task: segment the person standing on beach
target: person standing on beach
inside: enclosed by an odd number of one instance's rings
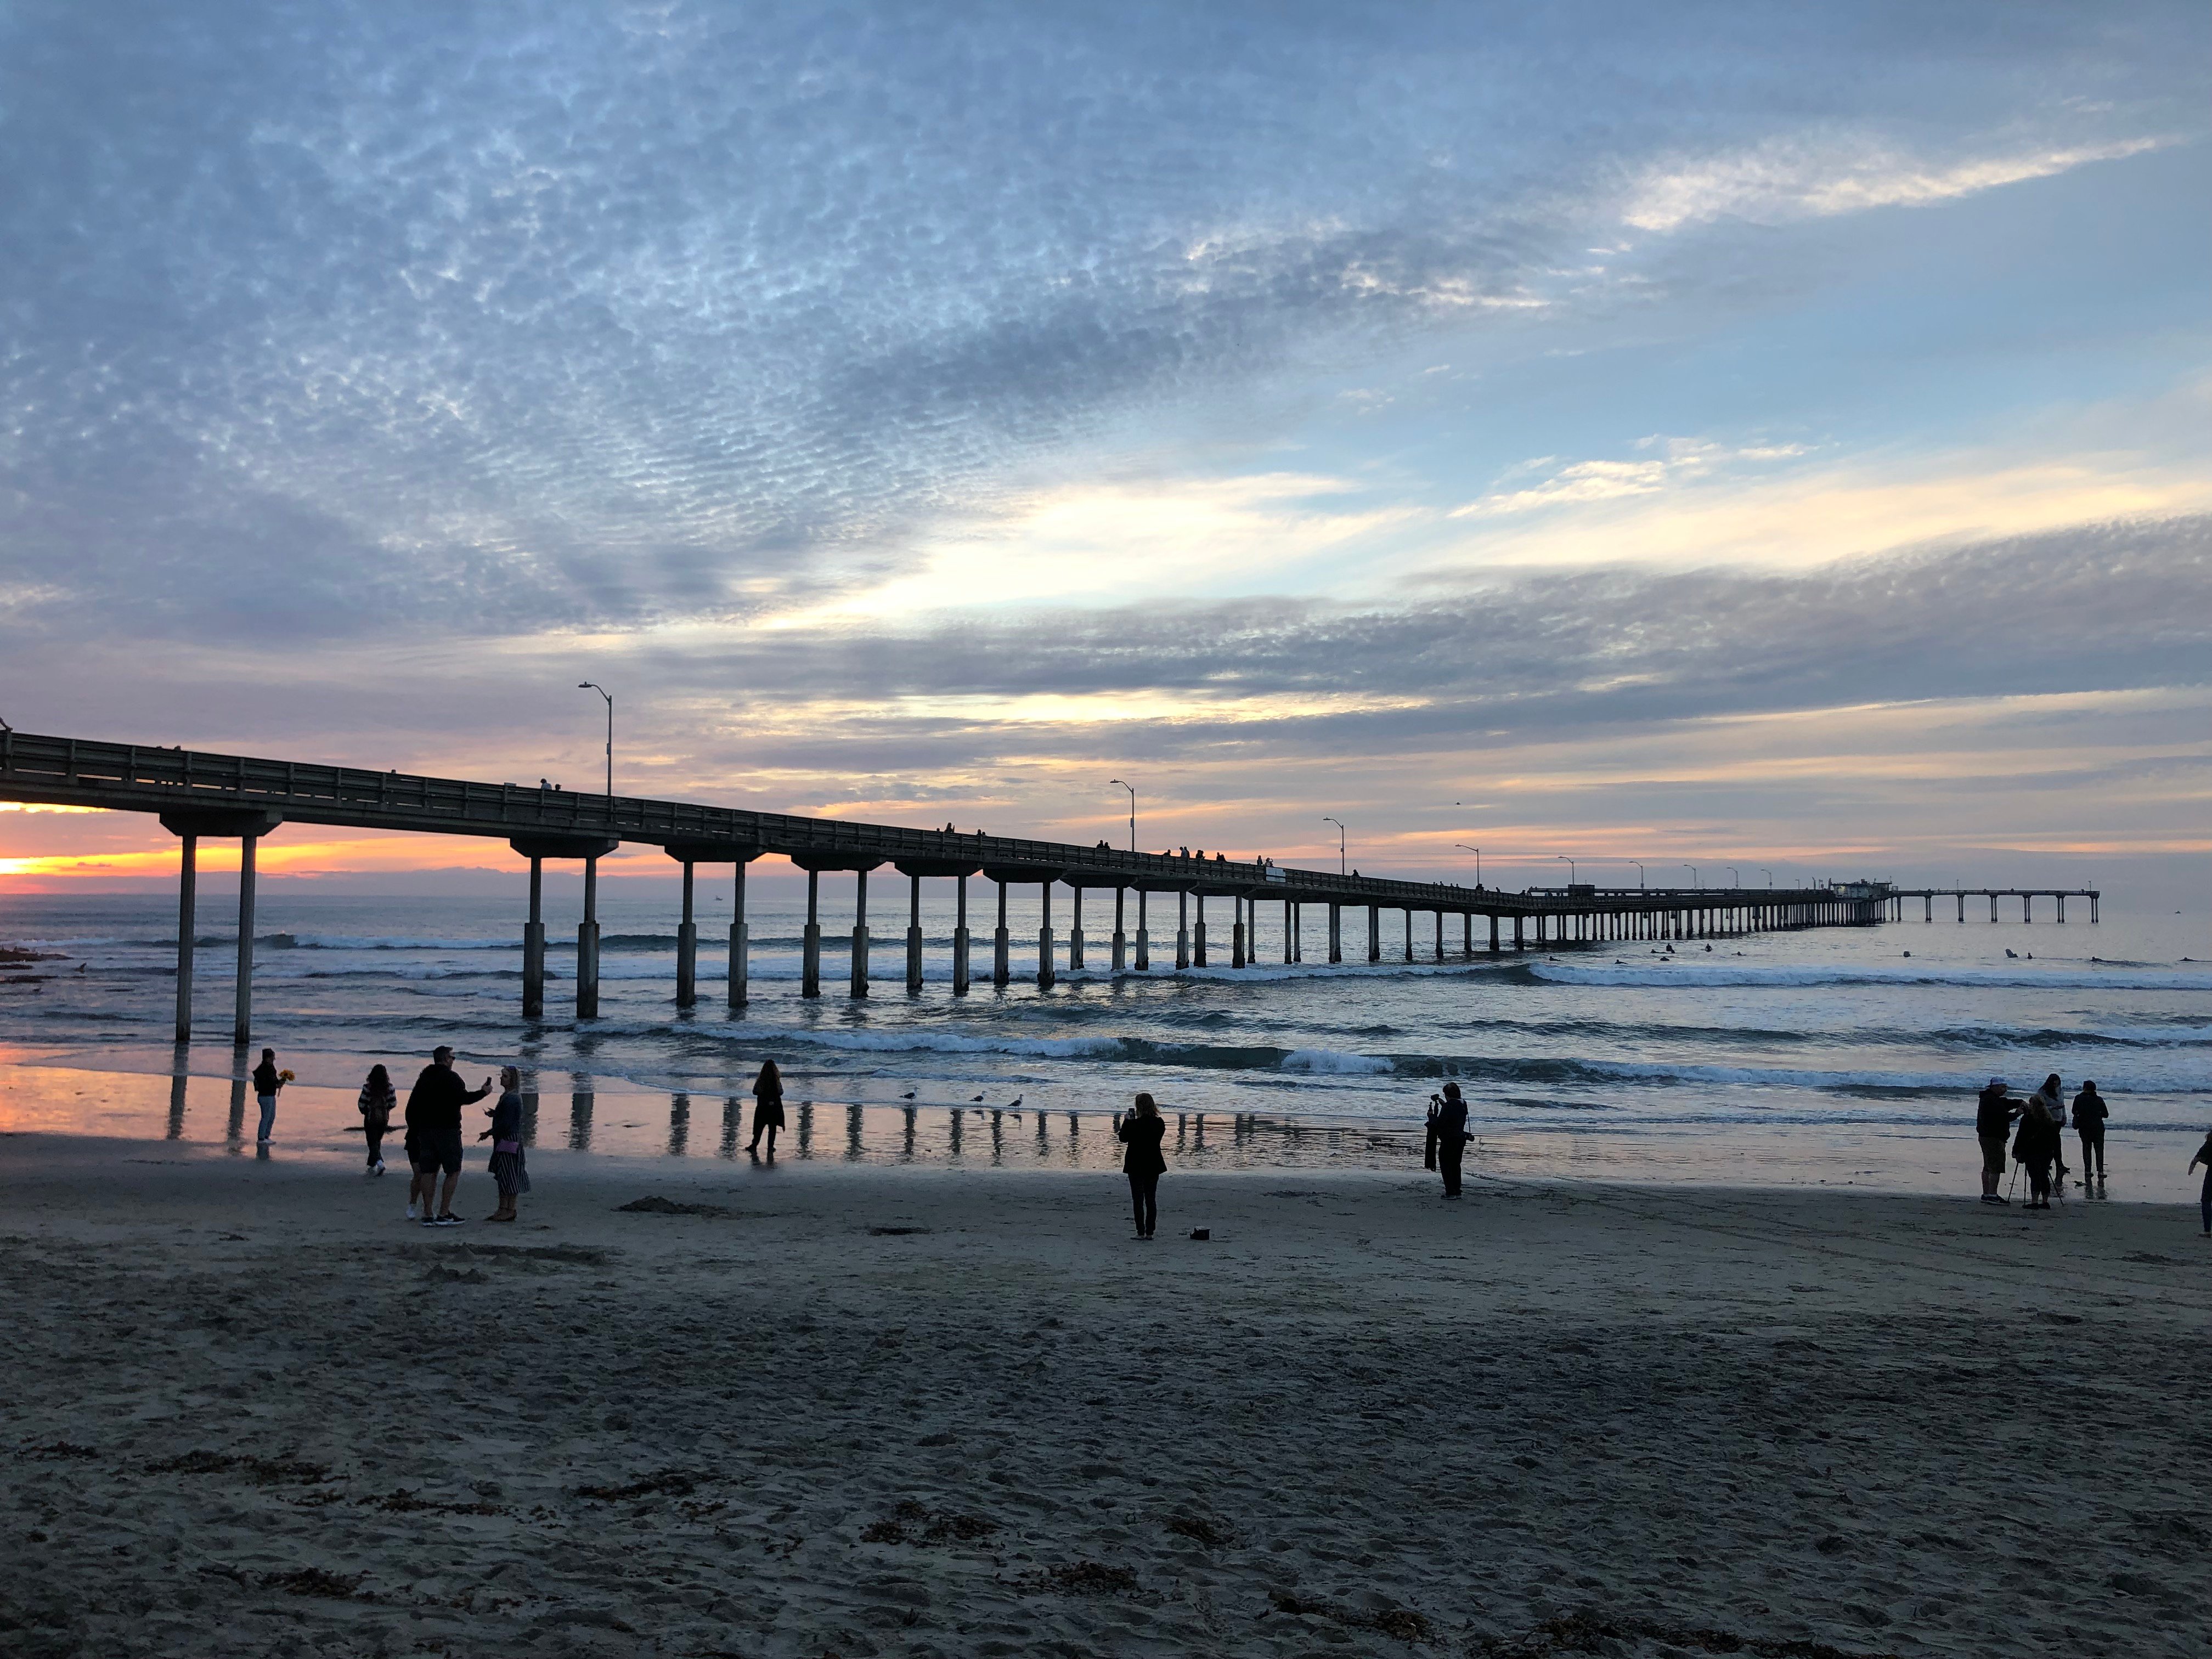
[[[2073,1102],[2073,1119],[2081,1143],[2083,1160],[2082,1180],[2101,1182],[2105,1179],[2105,1126],[2110,1112],[2094,1080],[2086,1080]]]
[[[2046,1114],[2051,1120],[2055,1129],[2053,1158],[2057,1180],[2062,1185],[2069,1172],[2063,1159],[2063,1132],[2067,1126],[2067,1114],[2060,1073],[2050,1073],[2031,1100],[2041,1103]]]
[[[1130,1186],[1137,1239],[1152,1241],[1157,1226],[1157,1183],[1166,1168],[1162,1146],[1166,1127],[1152,1096],[1147,1092],[1135,1095],[1132,1111],[1120,1119],[1115,1127],[1117,1139],[1125,1144],[1124,1170]]]
[[[748,1147],[749,1155],[758,1157],[763,1133],[767,1139],[767,1156],[774,1159],[775,1132],[785,1127],[784,1093],[779,1069],[772,1058],[764,1061],[751,1086],[756,1103],[753,1132]]]
[[[483,1098],[492,1089],[491,1079],[471,1092],[453,1069],[453,1049],[441,1044],[413,1085],[405,1109],[405,1143],[412,1171],[408,1215],[427,1225],[461,1225],[461,1218],[453,1213],[452,1204],[462,1162],[461,1107]],[[444,1173],[442,1199],[438,1193],[438,1176]]]
[[[2212,1133],[2208,1133],[2206,1139],[2191,1162],[2189,1171],[2192,1174],[2200,1163],[2205,1165],[2206,1173],[2200,1194],[2200,1214],[2204,1237],[2212,1238]]]
[[[2013,1147],[2014,1156],[2029,1170],[2031,1195],[2028,1208],[2047,1209],[2051,1191],[2051,1166],[2060,1142],[2060,1131],[2049,1111],[2041,1091],[2027,1101]]]
[[[2008,1097],[2006,1080],[2001,1077],[1992,1077],[1978,1098],[1977,1134],[1982,1154],[1982,1202],[2005,1206],[2009,1200],[1998,1191],[2006,1170],[2008,1141],[2012,1121],[2022,1109],[2021,1103]]]
[[[358,1097],[357,1106],[363,1120],[362,1127],[367,1143],[367,1167],[370,1174],[380,1176],[386,1172],[381,1155],[381,1143],[388,1130],[391,1114],[398,1107],[396,1094],[386,1067],[380,1062],[371,1067]]]
[[[259,1063],[251,1074],[260,1113],[256,1142],[265,1145],[271,1138],[278,1095],[288,1079],[277,1069],[274,1048],[264,1048]]]
[[[517,1219],[516,1198],[531,1188],[521,1139],[523,1110],[518,1069],[512,1066],[501,1066],[499,1078],[501,1092],[489,1113],[490,1126],[477,1137],[494,1141],[488,1170],[494,1178],[500,1195],[498,1207],[487,1220],[510,1223]]]
[[[1434,1158],[1432,1166],[1441,1171],[1443,1197],[1453,1200],[1462,1196],[1462,1167],[1464,1148],[1468,1139],[1467,1104],[1456,1082],[1445,1083],[1441,1097],[1432,1097],[1432,1108],[1429,1121],[1429,1139]]]

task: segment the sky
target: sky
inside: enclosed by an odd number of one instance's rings
[[[0,715],[21,730],[586,788],[600,777],[604,684],[617,697],[617,789],[746,807],[1119,842],[1135,783],[1140,842],[1333,863],[1343,818],[1352,863],[1389,874],[1523,882],[1674,868],[2074,884],[2113,870],[2212,890],[2212,14],[2200,4],[1139,4],[247,3],[0,0]],[[0,808],[0,892],[153,886],[174,872],[175,844],[143,818]],[[265,843],[264,869],[329,886],[511,881],[519,862],[497,844],[288,828]]]

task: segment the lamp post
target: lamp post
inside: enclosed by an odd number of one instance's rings
[[[1130,799],[1129,822],[1130,841],[1130,849],[1133,855],[1137,849],[1136,828],[1137,807],[1137,793],[1133,787],[1117,778],[1109,781],[1124,788],[1128,792]]]
[[[606,730],[605,750],[606,774],[606,793],[611,799],[613,794],[612,783],[612,742],[614,715],[614,700],[611,693],[596,683],[579,683],[577,689],[589,689],[597,691],[606,702]]]
[[[1568,855],[1553,855],[1558,860],[1570,862],[1570,886],[1575,885],[1576,870],[1576,860]]]
[[[1737,887],[1741,887],[1740,874],[1735,866],[1723,866],[1728,869],[1732,877],[1735,878],[1733,884]]]
[[[1480,888],[1482,884],[1480,865],[1481,849],[1465,843],[1455,843],[1461,849],[1473,852],[1476,858],[1477,888]]]
[[[1767,887],[1771,889],[1773,884],[1772,871],[1763,866],[1758,866],[1765,876]]]
[[[1642,862],[1632,859],[1626,860],[1635,865],[1639,870],[1639,890],[1644,890],[1646,886],[1645,867]]]
[[[1336,825],[1340,832],[1340,878],[1344,878],[1347,872],[1348,860],[1346,848],[1346,830],[1342,822],[1331,816],[1324,815],[1322,820]]]
[[[1690,870],[1693,879],[1693,889],[1701,886],[1701,882],[1697,866],[1685,863],[1682,867]]]

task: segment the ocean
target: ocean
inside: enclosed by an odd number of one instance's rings
[[[1300,964],[1282,963],[1281,907],[1260,907],[1257,968],[1109,974],[1110,902],[1090,902],[1090,969],[1035,987],[1036,890],[1014,890],[1014,986],[988,985],[991,886],[972,884],[979,986],[951,997],[948,884],[927,883],[928,981],[916,998],[903,989],[904,883],[879,881],[871,997],[846,998],[849,878],[825,879],[823,998],[798,995],[803,895],[793,882],[751,883],[752,1001],[738,1015],[725,1007],[726,886],[701,882],[701,1004],[674,1007],[674,902],[664,887],[604,897],[602,1018],[573,1019],[574,915],[550,918],[549,1019],[521,1020],[520,905],[511,899],[339,897],[264,888],[257,920],[256,1036],[300,1075],[283,1120],[300,1143],[337,1151],[366,1066],[383,1060],[404,1087],[435,1043],[453,1044],[469,1076],[509,1060],[525,1067],[537,1139],[619,1156],[736,1157],[749,1079],[775,1056],[806,1121],[786,1156],[1108,1162],[1112,1141],[1097,1120],[1148,1090],[1171,1119],[1184,1152],[1246,1164],[1413,1162],[1429,1094],[1455,1078],[1472,1101],[1477,1170],[1610,1179],[1801,1183],[1973,1191],[1972,1096],[1995,1073],[2024,1093],[2055,1070],[2069,1092],[2092,1077],[2112,1103],[2112,1198],[2193,1197],[2181,1171],[2212,1116],[2212,933],[2203,917],[2106,911],[2101,925],[2017,917],[1919,921],[1703,940],[1542,950],[1460,961],[1455,924],[1441,963],[1417,917],[1417,961],[1328,967],[1322,914],[1309,916]],[[173,903],[142,896],[0,896],[0,941],[40,959],[0,969],[0,1129],[52,1128],[231,1142],[233,901],[205,894],[197,926],[198,1038],[180,1064],[172,1043]],[[1172,961],[1172,901],[1153,908],[1154,962]],[[1216,963],[1225,960],[1225,904],[1209,905]],[[1385,957],[1402,955],[1402,921],[1385,915]],[[58,1089],[61,1073],[108,1078],[107,1089]],[[1364,943],[1364,914],[1346,914],[1346,947]]]

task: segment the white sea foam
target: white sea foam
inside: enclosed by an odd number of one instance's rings
[[[1286,1054],[1280,1062],[1281,1069],[1322,1074],[1357,1075],[1389,1073],[1395,1069],[1394,1062],[1387,1058],[1322,1048],[1299,1048]]]
[[[2070,963],[2041,970],[2025,966],[1984,969],[1931,965],[1923,968],[1805,964],[1774,965],[1685,960],[1609,964],[1548,959],[1528,963],[1528,972],[1548,982],[1567,985],[1654,988],[1688,986],[1724,988],[1851,986],[1954,986],[1970,988],[2190,990],[2212,993],[2212,971],[2112,969]]]

